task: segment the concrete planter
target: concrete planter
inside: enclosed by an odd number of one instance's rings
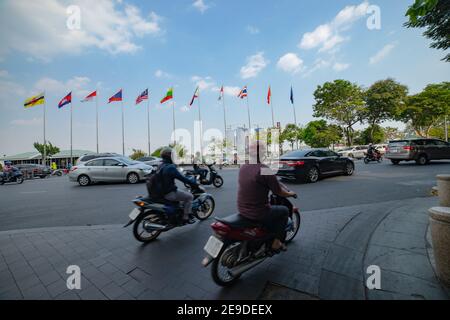
[[[437,176],[438,182],[438,193],[440,201],[440,206],[445,207],[450,207],[450,175],[439,175]]]
[[[435,207],[430,209],[429,208],[432,241],[434,254],[436,262],[436,271],[439,278],[446,286],[450,287],[450,207]]]

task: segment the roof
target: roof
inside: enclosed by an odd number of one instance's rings
[[[4,157],[5,158],[0,158],[0,160],[4,161],[7,160],[14,161],[35,160],[39,160],[42,158],[40,154],[36,151],[32,152],[30,152],[13,155]],[[70,150],[61,150],[60,152],[52,156],[51,159],[68,158],[70,157]],[[72,153],[73,157],[79,157],[86,154],[91,154],[95,153],[95,152],[84,150],[72,150]]]

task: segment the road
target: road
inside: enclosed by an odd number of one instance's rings
[[[131,201],[135,196],[145,194],[145,185],[109,184],[95,185],[83,188],[74,183],[69,182],[67,177],[54,177],[43,180],[26,181],[23,185],[8,184],[0,187],[0,231],[29,228],[121,224],[127,222],[127,215],[133,208]],[[436,174],[450,173],[450,162],[446,161],[435,162],[428,166],[421,167],[411,163],[394,166],[387,162],[380,164],[374,163],[367,165],[358,160],[355,174],[351,177],[342,176],[327,178],[315,184],[303,184],[287,183],[290,188],[299,194],[299,199],[293,202],[304,211],[338,208],[348,206],[414,198],[427,196],[432,186],[436,184]],[[206,187],[216,200],[216,216],[225,216],[236,212],[237,170],[226,169],[219,172],[224,176],[225,184],[223,188]]]

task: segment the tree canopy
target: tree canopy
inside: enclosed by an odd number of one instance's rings
[[[44,157],[44,152],[47,157],[50,157],[60,152],[60,149],[56,146],[52,145],[51,142],[47,142],[46,144],[42,144],[37,142],[36,141],[33,145],[36,150]]]
[[[334,125],[330,125],[324,120],[318,120],[307,123],[308,124],[303,131],[303,141],[310,146],[314,148],[324,148],[328,147],[333,144],[337,143],[342,137],[342,129],[338,126]]]

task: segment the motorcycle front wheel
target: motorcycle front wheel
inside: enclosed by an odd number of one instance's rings
[[[204,201],[200,208],[195,214],[195,215],[199,220],[203,221],[208,219],[213,213],[215,209],[215,200],[211,197],[207,197]]]
[[[24,178],[21,176],[22,177],[18,177],[16,180],[16,181],[18,184],[22,184],[24,182]]]
[[[211,269],[211,274],[214,282],[218,285],[224,287],[230,286],[236,282],[240,277],[240,276],[233,277],[229,272],[230,268],[228,266],[233,260],[238,258],[238,252],[236,252],[239,248],[240,243],[231,243],[224,246],[218,256],[213,262]]]
[[[224,182],[222,177],[218,176],[214,179],[213,184],[216,188],[219,188],[223,186]]]
[[[369,164],[370,161],[369,158],[365,157],[367,158],[364,158],[364,162],[365,164]]]

